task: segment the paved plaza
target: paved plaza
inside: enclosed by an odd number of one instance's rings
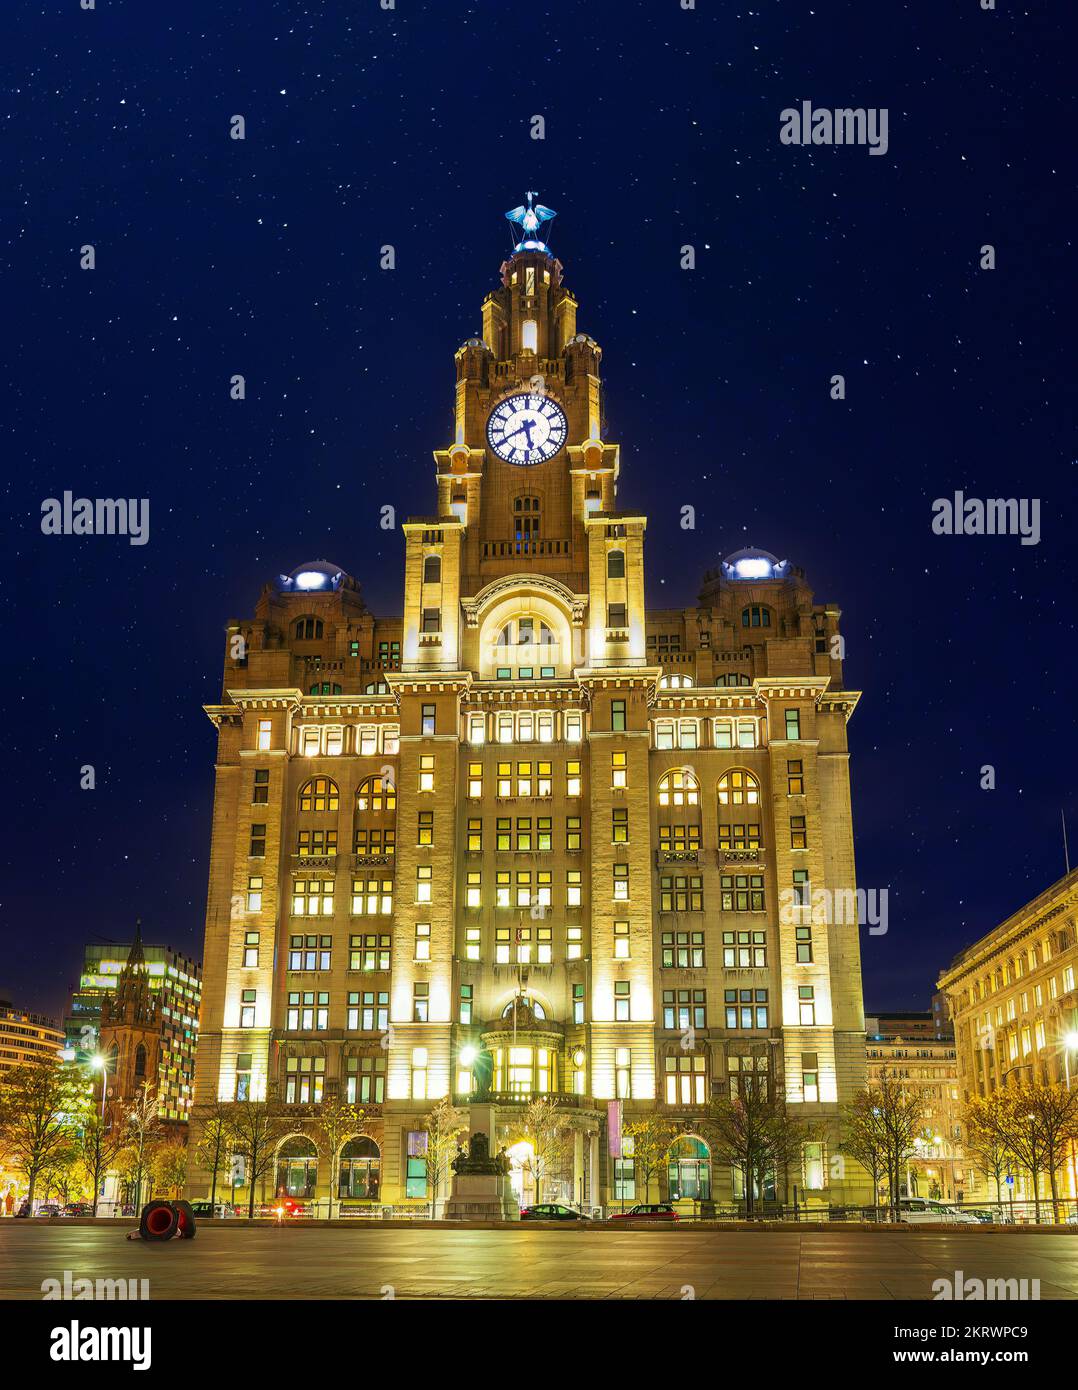
[[[1078,1235],[888,1231],[625,1231],[516,1227],[504,1229],[386,1228],[377,1225],[339,1228],[201,1226],[195,1240],[149,1244],[124,1239],[131,1223],[74,1224],[0,1220],[0,1299],[40,1299],[43,1279],[77,1278],[148,1279],[151,1299],[309,1298],[506,1299],[932,1299],[932,1282],[961,1270],[966,1278],[1039,1279],[1041,1299],[1078,1299]]]

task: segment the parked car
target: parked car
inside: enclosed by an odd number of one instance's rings
[[[558,1221],[568,1220],[577,1221],[585,1221],[589,1219],[582,1213],[559,1203],[537,1204],[520,1210],[520,1220],[535,1220]]]
[[[65,1205],[60,1214],[65,1217],[92,1217],[94,1213],[92,1202],[82,1202],[71,1202]]]
[[[613,1221],[623,1220],[640,1221],[676,1221],[680,1219],[678,1214],[669,1203],[661,1203],[653,1204],[643,1203],[635,1205],[626,1211],[611,1213],[609,1219]]]
[[[206,1199],[190,1201],[192,1212],[196,1219],[208,1220],[213,1219],[227,1219],[235,1216],[235,1210],[227,1203],[217,1202],[212,1203]]]
[[[912,1198],[900,1201],[898,1209],[899,1220],[907,1224],[955,1223],[964,1224],[979,1224],[979,1218],[970,1211],[938,1200],[925,1198]]]
[[[37,1217],[52,1217],[61,1215],[61,1208],[58,1202],[52,1201],[47,1201],[40,1204],[34,1214]]]

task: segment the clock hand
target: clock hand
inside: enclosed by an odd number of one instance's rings
[[[503,443],[521,433],[525,433],[525,429],[522,427],[510,434],[502,436],[502,441]],[[530,448],[530,438],[528,441]]]

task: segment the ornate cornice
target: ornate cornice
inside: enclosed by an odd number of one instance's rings
[[[461,606],[464,612],[467,628],[477,628],[483,612],[515,591],[523,588],[543,593],[570,613],[573,626],[582,626],[589,598],[588,594],[576,593],[553,577],[533,573],[519,572],[498,578],[485,586],[474,596],[460,598]]]

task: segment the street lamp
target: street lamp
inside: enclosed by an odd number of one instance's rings
[[[109,1062],[108,1055],[99,1052],[91,1055],[89,1059],[91,1067],[95,1070],[101,1072],[101,1087],[102,1091],[101,1104],[101,1119],[104,1120],[105,1105],[107,1086],[107,1078]]]

